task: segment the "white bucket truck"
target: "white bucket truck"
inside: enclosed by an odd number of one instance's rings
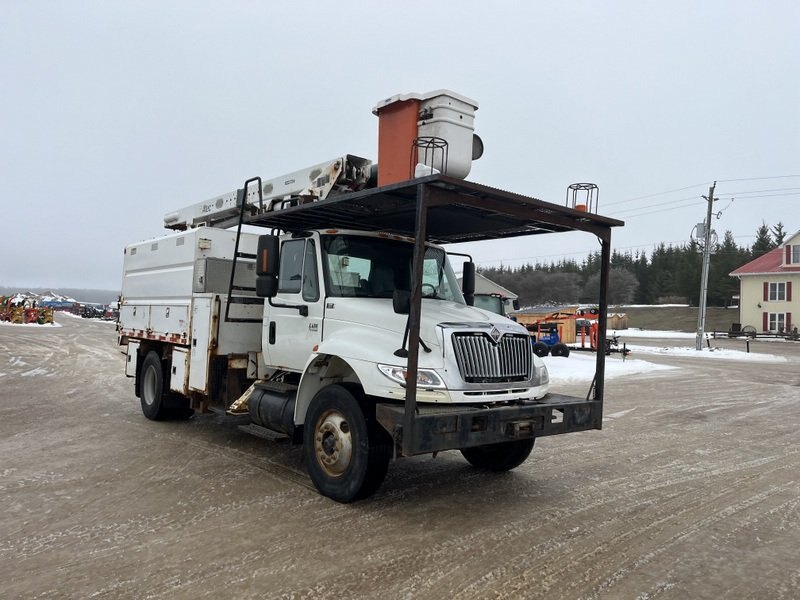
[[[440,89],[427,95],[396,96],[379,103],[374,111],[380,118],[379,164],[349,155],[270,181],[249,179],[241,189],[165,216],[165,225],[177,232],[126,247],[119,337],[127,346],[126,374],[133,378],[143,412],[149,419],[185,418],[196,412],[223,411],[243,419],[242,429],[266,438],[286,437],[302,445],[308,473],[319,492],[343,503],[370,495],[381,485],[392,458],[457,449],[476,467],[497,471],[513,469],[529,456],[536,437],[601,428],[605,355],[597,352],[596,376],[586,398],[551,393],[545,364],[533,354],[527,330],[506,318],[473,307],[474,264],[464,262],[463,295],[443,244],[580,230],[601,240],[600,334],[604,337],[611,228],[622,222],[458,179],[448,174],[448,155],[458,156],[457,176],[465,176],[463,148],[449,149],[447,121],[455,121],[453,139],[465,144],[464,119],[471,129],[476,102]],[[432,142],[419,132],[442,111]],[[242,224],[265,227],[265,235],[242,232]],[[421,166],[436,166],[432,175],[414,178]]]

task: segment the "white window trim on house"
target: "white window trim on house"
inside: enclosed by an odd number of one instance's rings
[[[790,252],[791,264],[800,264],[800,244],[796,245],[791,245],[791,254]]]
[[[785,331],[786,323],[786,313],[768,313],[768,331],[772,333],[782,332]]]
[[[768,289],[768,301],[785,301],[786,297],[786,282],[770,282]]]

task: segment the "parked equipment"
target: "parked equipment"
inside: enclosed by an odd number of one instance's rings
[[[597,353],[596,376],[588,395],[569,396],[551,392],[546,365],[532,353],[527,330],[509,319],[473,308],[474,263],[465,261],[462,295],[443,244],[487,240],[551,232],[582,231],[601,243],[601,295],[606,291],[609,270],[611,229],[623,222],[454,178],[469,171],[466,157],[478,155],[461,147],[471,138],[475,102],[442,90],[428,95],[397,96],[378,104],[381,154],[405,152],[406,164],[393,156],[388,176],[368,160],[349,155],[276,179],[249,178],[239,190],[167,215],[164,223],[177,232],[126,247],[119,325],[122,343],[127,343],[127,368],[146,418],[159,420],[213,410],[239,416],[244,431],[269,439],[283,438],[302,445],[308,474],[320,493],[343,503],[370,495],[380,487],[392,458],[458,449],[472,465],[493,471],[507,471],[526,461],[537,437],[602,428],[605,353]],[[398,118],[402,127],[417,126],[413,147],[391,146]],[[599,299],[598,339],[605,339],[606,298]],[[435,174],[415,178],[420,164],[429,166]],[[428,158],[422,150],[428,142],[441,151]],[[263,227],[263,235],[242,231],[243,225]],[[457,169],[449,169],[447,156],[458,156]],[[419,124],[436,123],[435,136]]]
[[[556,357],[568,357],[570,353],[570,347],[562,343],[558,330],[558,324],[554,322],[540,322],[533,326],[528,326],[531,338],[533,353],[540,357],[543,357],[549,354]]]

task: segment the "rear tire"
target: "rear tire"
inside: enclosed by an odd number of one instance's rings
[[[379,488],[385,478],[392,452],[392,440],[376,421],[370,406],[359,389],[352,386],[334,384],[321,389],[313,399],[306,415],[304,427],[304,456],[310,478],[320,493],[336,501],[346,503],[370,496]]]
[[[568,357],[570,353],[570,348],[566,345],[562,343],[559,343],[554,345],[551,351],[552,356],[563,357]]]
[[[140,380],[140,400],[143,413],[148,419],[157,421],[166,419],[168,415],[168,410],[165,404],[164,391],[164,374],[163,365],[159,354],[154,351],[149,351],[145,358],[139,374]]]
[[[538,341],[534,343],[532,349],[534,354],[539,357],[543,357],[547,356],[550,350],[548,346],[543,342]]]
[[[169,379],[164,377],[169,371],[169,363],[162,361],[158,352],[150,350],[145,357],[139,376],[139,395],[143,413],[149,419],[158,421],[167,420],[186,420],[194,414],[194,410],[190,408],[188,397],[169,391]]]
[[[531,453],[534,446],[535,438],[518,440],[483,446],[465,448],[460,451],[465,459],[474,466],[488,471],[501,472],[511,470],[523,463]]]

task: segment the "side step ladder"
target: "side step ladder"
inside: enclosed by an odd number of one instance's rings
[[[254,177],[246,181],[242,189],[237,190],[237,199],[240,209],[231,272],[224,319],[225,322],[251,323],[260,323],[262,319],[250,317],[229,317],[231,304],[263,304],[263,299],[257,297],[242,295],[233,295],[233,291],[244,292],[256,292],[256,287],[234,285],[235,279],[237,262],[239,258],[255,260],[257,255],[239,251],[241,233],[246,207],[246,193],[250,183],[258,182],[259,211],[263,212],[263,194],[261,177]]]

